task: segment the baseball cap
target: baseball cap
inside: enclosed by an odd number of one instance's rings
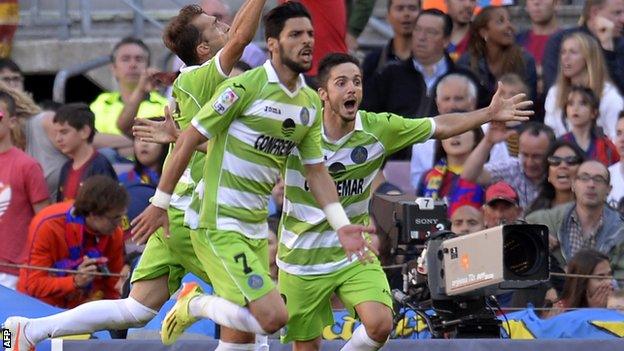
[[[495,201],[501,200],[506,201],[514,205],[518,205],[519,203],[518,195],[514,189],[507,183],[502,181],[500,181],[489,186],[486,190],[485,199],[485,203],[489,205]]]

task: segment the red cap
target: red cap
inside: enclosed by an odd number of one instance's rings
[[[516,192],[508,183],[501,181],[496,183],[489,186],[486,191],[485,199],[485,203],[489,205],[493,202],[499,200],[503,200],[508,202],[514,205],[519,205],[518,196]]]

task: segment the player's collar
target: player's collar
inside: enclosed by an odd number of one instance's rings
[[[340,145],[350,138],[353,133],[357,131],[362,131],[363,127],[361,119],[360,111],[358,110],[356,114],[355,119],[354,130],[348,133],[339,140],[335,141],[330,140],[325,133],[324,123],[321,123],[321,135],[324,141],[325,141],[331,144]]]
[[[288,96],[292,98],[296,96],[299,92],[302,87],[306,86],[305,80],[302,74],[299,74],[298,79],[297,86],[294,92],[292,92],[280,82],[277,73],[272,65],[270,59],[263,64],[263,66],[267,74],[267,78],[269,83],[277,83],[280,87]]]

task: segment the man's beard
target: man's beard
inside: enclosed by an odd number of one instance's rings
[[[297,73],[303,73],[309,71],[311,67],[311,64],[309,67],[305,67],[305,66],[292,60],[286,56],[284,49],[282,45],[279,45],[280,57],[281,62],[294,72]]]

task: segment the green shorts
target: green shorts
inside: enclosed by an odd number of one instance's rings
[[[251,239],[238,232],[230,231],[215,231],[203,229],[191,231],[190,235],[193,246],[203,268],[211,279],[215,294],[241,306],[246,306],[249,302],[254,301],[268,294],[275,286],[268,273],[268,241],[264,239]]]
[[[158,278],[164,275],[168,275],[168,285],[170,296],[180,287],[182,279],[186,273],[191,272],[204,281],[209,282],[208,276],[204,271],[194,251],[190,237],[190,230],[183,225],[184,212],[172,208],[168,211],[170,238],[165,238],[162,228],[150,236],[150,237],[135,269],[132,274],[131,283],[143,280],[150,280]]]
[[[312,340],[322,335],[323,328],[334,323],[333,314],[331,306],[331,297],[334,292],[348,309],[350,314],[355,316],[355,306],[363,302],[373,301],[381,303],[392,309],[393,304],[387,279],[378,261],[364,265],[357,262],[335,272],[324,275],[292,275],[280,269],[278,282],[280,293],[285,297],[289,318],[285,331],[281,338],[281,342],[302,341]]]

